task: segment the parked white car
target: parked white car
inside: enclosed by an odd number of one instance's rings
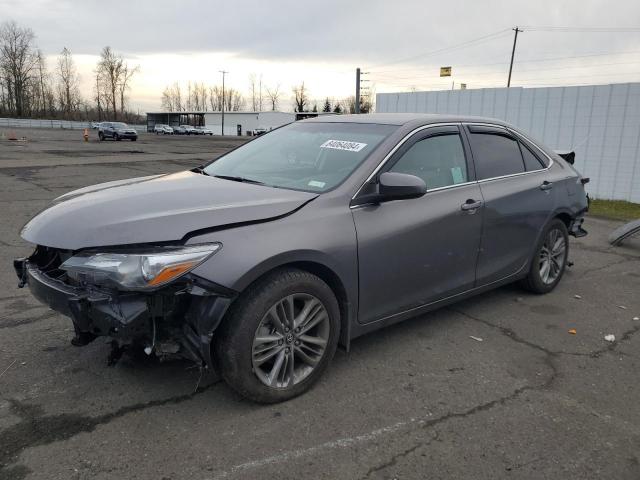
[[[153,132],[157,134],[172,134],[174,133],[173,128],[168,125],[162,124],[156,124],[154,127]]]
[[[212,136],[213,134],[212,130],[208,128],[203,126],[198,126],[200,127],[196,127],[197,134],[205,135],[209,135]]]
[[[195,134],[195,135],[199,134],[199,132],[196,128],[196,127],[189,125],[180,125],[180,128],[184,129],[185,133],[188,135]]]

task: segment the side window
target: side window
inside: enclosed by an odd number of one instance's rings
[[[432,189],[467,182],[467,167],[461,139],[458,134],[449,134],[425,138],[413,144],[391,168],[390,171],[418,176],[424,180],[428,189]]]
[[[470,133],[470,139],[478,180],[525,172],[521,151],[517,141],[510,137],[502,135],[490,133]]]
[[[545,167],[540,161],[537,156],[532,153],[527,146],[522,143],[520,143],[521,152],[524,160],[524,164],[527,171],[532,171],[539,170]]]

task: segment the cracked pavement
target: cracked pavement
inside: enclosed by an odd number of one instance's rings
[[[610,247],[605,239],[617,223],[591,217],[585,223],[590,236],[571,241],[570,257],[575,263],[552,294],[537,297],[511,285],[355,340],[350,353],[339,351],[325,376],[309,394],[280,405],[262,406],[243,401],[211,373],[202,377],[185,362],[157,363],[149,359],[126,357],[114,367],[105,366],[110,346],[99,340],[82,349],[70,346],[71,322],[37,303],[26,290],[17,290],[11,260],[30,251],[18,235],[20,226],[54,197],[75,188],[99,182],[189,168],[233,146],[233,141],[187,137],[168,138],[143,135],[137,143],[82,144],[78,132],[30,131],[25,147],[0,143],[0,253],[0,410],[0,479],[232,479],[293,478],[429,479],[640,478],[640,355],[640,296],[640,238],[622,247]],[[617,336],[614,343],[604,341],[606,333]]]

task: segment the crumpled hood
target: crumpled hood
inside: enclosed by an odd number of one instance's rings
[[[288,214],[315,198],[318,194],[269,187],[220,179],[192,172],[186,171],[173,174],[137,178],[100,184],[71,192],[55,199],[52,205],[37,215],[25,225],[21,233],[22,238],[32,243],[63,249],[76,250],[89,247],[177,241],[193,231],[244,222],[259,221]]]

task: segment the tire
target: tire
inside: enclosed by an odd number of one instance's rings
[[[121,139],[120,137],[116,132],[113,136],[113,137],[115,141],[120,141]]]
[[[308,272],[295,269],[282,269],[268,275],[251,285],[236,301],[215,335],[213,354],[225,382],[241,395],[253,401],[261,403],[274,403],[288,400],[308,391],[324,372],[335,353],[340,331],[340,313],[337,300],[330,287],[318,277]],[[298,326],[289,324],[288,328],[283,321],[278,329],[270,312],[286,312],[278,307],[290,304],[294,312],[293,317],[301,322]],[[279,359],[281,367],[274,373]],[[306,317],[301,316],[306,308],[308,313]],[[324,342],[324,350],[318,354],[322,347],[320,342]],[[283,319],[287,314],[277,317]],[[310,323],[314,325],[305,330]],[[315,339],[309,344],[308,339]]]
[[[135,142],[136,140],[137,142],[137,137],[133,138],[131,138],[131,141]]]
[[[569,249],[568,232],[567,228],[564,222],[559,219],[555,218],[547,225],[541,238],[536,248],[527,277],[522,280],[521,284],[525,289],[538,294],[545,294],[551,292],[557,285],[560,281],[566,268]]]
[[[104,141],[104,134],[101,132],[99,132],[98,135],[99,141]]]

